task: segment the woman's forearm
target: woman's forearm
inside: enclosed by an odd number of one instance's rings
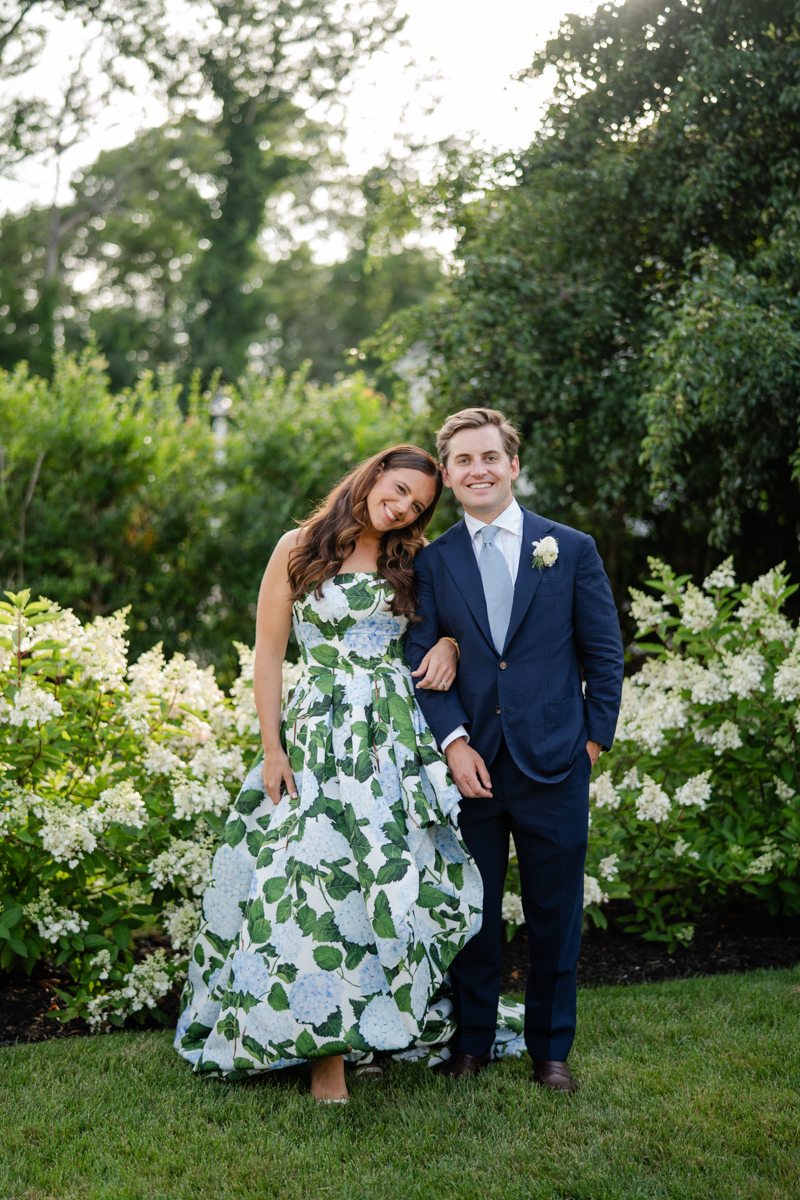
[[[283,659],[272,651],[257,646],[255,658],[253,684],[254,698],[260,724],[262,745],[265,752],[280,748],[280,727]]]

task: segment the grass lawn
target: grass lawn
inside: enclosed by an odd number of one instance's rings
[[[584,1086],[575,1098],[547,1095],[532,1086],[528,1058],[500,1063],[467,1085],[448,1085],[424,1069],[393,1062],[383,1085],[356,1085],[350,1106],[322,1108],[310,1098],[302,1068],[235,1085],[197,1079],[171,1049],[171,1033],[137,1033],[0,1049],[0,1197],[4,1200],[260,1200],[452,1200],[610,1200],[614,1198],[800,1198],[800,968],[579,993],[579,1037],[570,1062]]]

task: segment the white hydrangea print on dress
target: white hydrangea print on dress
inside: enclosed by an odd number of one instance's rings
[[[294,623],[304,667],[284,713],[282,730],[300,795],[273,806],[264,790],[258,761],[251,769],[225,826],[225,842],[214,858],[211,883],[203,899],[203,919],[192,948],[175,1048],[201,1073],[235,1078],[321,1056],[343,1053],[353,1061],[377,1051],[403,1051],[431,1063],[447,1056],[446,1042],[454,1030],[451,1002],[445,997],[447,967],[464,944],[480,928],[482,904],[481,878],[461,839],[457,821],[460,798],[414,697],[414,683],[401,651],[407,621],[388,611],[383,582],[371,574],[343,574],[325,584],[321,601],[310,594],[294,606]],[[518,1035],[516,1024],[501,1040],[504,1047]]]

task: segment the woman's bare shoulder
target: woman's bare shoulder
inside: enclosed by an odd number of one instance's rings
[[[305,532],[301,529],[294,529],[286,532],[278,541],[270,557],[266,570],[268,575],[274,575],[277,570],[283,573],[287,572],[290,555],[301,543]]]
[[[290,551],[298,546],[303,541],[305,534],[304,528],[297,528],[288,531],[282,535],[276,546],[276,551],[279,547],[286,552]]]

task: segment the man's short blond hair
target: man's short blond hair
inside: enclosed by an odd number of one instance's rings
[[[486,426],[493,426],[499,430],[504,450],[511,460],[519,453],[519,435],[514,427],[502,412],[486,408],[475,407],[463,410],[448,417],[437,433],[436,440],[437,451],[441,464],[446,467],[451,442],[454,436],[464,430],[480,428]]]

